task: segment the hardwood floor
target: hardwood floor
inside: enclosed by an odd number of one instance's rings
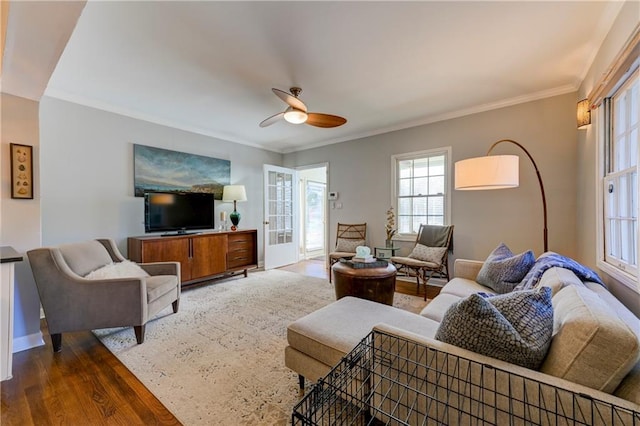
[[[63,334],[62,351],[54,355],[45,322],[42,327],[46,345],[14,354],[13,361],[13,379],[0,383],[1,401],[0,425],[6,426],[51,425],[177,425],[181,424],[141,382],[89,331]],[[281,268],[305,275],[328,279],[328,271],[323,261],[311,260]],[[397,280],[396,291],[416,296],[416,283]],[[439,287],[429,286],[427,296],[432,299],[439,291]]]
[[[177,425],[181,424],[139,380],[89,331],[63,334],[63,346],[61,352],[54,354],[46,327],[43,321],[43,334],[47,345],[14,354],[13,359],[13,379],[0,383],[1,393],[1,424],[5,426],[14,425],[128,425]]]

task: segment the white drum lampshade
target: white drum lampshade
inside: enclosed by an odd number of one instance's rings
[[[519,157],[515,155],[491,155],[458,161],[455,164],[455,190],[483,190],[513,188],[519,186]]]

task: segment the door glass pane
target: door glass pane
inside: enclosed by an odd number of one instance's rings
[[[305,251],[321,250],[324,246],[324,225],[323,221],[324,213],[324,204],[326,185],[323,183],[310,181],[306,181],[306,186],[305,191],[306,197],[305,238]]]
[[[269,186],[268,191],[268,206],[269,210],[268,214],[269,220],[269,236],[268,240],[270,245],[289,243],[292,242],[293,214],[292,208],[293,204],[293,176],[287,173],[270,171],[268,177]],[[283,231],[288,230],[289,236]]]
[[[637,166],[638,160],[638,146],[640,138],[638,132],[639,134],[638,127],[637,129],[632,130],[630,140],[630,145],[629,149],[630,155],[629,154],[630,162],[630,166]]]

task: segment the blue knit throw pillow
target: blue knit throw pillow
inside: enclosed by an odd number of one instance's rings
[[[477,294],[473,294],[453,304],[446,312],[436,334],[436,339],[474,352],[532,369],[539,369],[547,353],[551,342],[553,329],[553,308],[550,287],[540,287],[534,290],[516,291],[508,294],[486,297]]]
[[[520,282],[534,265],[535,259],[533,252],[530,250],[515,256],[508,247],[502,242],[487,258],[477,276],[476,281],[500,294],[511,292]]]

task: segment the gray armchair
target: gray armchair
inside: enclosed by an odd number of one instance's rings
[[[90,241],[62,245],[55,247],[34,249],[27,253],[38,290],[51,337],[54,352],[61,351],[62,333],[75,331],[126,326],[133,326],[138,345],[143,343],[146,322],[171,303],[175,314],[178,310],[181,286],[180,279],[180,266],[178,262],[138,264],[151,276],[140,278],[118,278],[99,280],[93,280],[84,278],[88,273],[112,262],[121,262],[125,260],[112,239],[99,239]]]

